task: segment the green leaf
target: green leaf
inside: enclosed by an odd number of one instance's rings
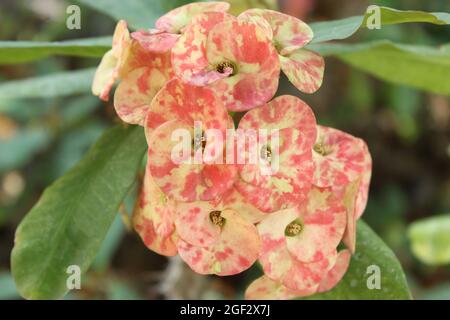
[[[409,226],[408,234],[411,242],[411,249],[415,256],[421,261],[429,265],[441,265],[450,264],[450,214],[432,217],[415,222]]]
[[[99,250],[97,255],[92,264],[92,269],[99,271],[105,271],[109,265],[114,254],[125,232],[125,229],[123,219],[120,214],[118,214],[112,224]]]
[[[50,55],[62,55],[88,57],[101,57],[105,52],[111,48],[112,37],[99,37],[97,38],[93,38],[72,40],[56,42],[15,41],[0,41],[0,64],[6,64],[23,63],[28,62],[46,57]]]
[[[22,80],[15,80],[0,84],[0,100],[16,99],[21,98],[45,98],[63,96],[90,92],[93,76],[94,78],[95,68],[89,68],[80,70],[63,72],[50,74]],[[0,101],[2,103],[6,102]]]
[[[80,163],[49,187],[38,202],[21,223],[16,231],[15,244],[12,254],[11,263],[13,276],[19,292],[27,299],[52,299],[61,298],[67,292],[66,281],[69,275],[65,272],[70,265],[78,265],[82,272],[86,271],[96,255],[116,215],[119,205],[133,183],[146,149],[145,138],[141,127],[116,127],[105,132]]]
[[[163,0],[126,0],[128,1],[120,0],[75,0],[81,4],[88,6],[117,20],[123,19],[127,21],[130,27],[136,29],[154,27],[154,24],[157,19],[168,11],[174,8],[190,2],[196,2],[191,0],[177,0],[168,2]]]
[[[450,73],[450,44],[437,48],[423,46],[411,45],[395,44],[389,41],[375,41],[367,43],[350,45],[351,44],[321,44],[310,47],[325,56],[334,56],[356,68],[372,74],[378,78],[386,81],[405,85],[439,94],[450,95],[450,81],[447,80]]]
[[[357,300],[380,300],[411,299],[411,294],[408,287],[404,273],[400,264],[393,252],[387,246],[372,230],[369,226],[362,221],[359,221],[357,227],[357,238],[356,251],[352,258],[349,269],[344,277],[338,285],[332,290],[328,292],[312,296],[310,299]],[[380,275],[380,289],[369,289],[367,283],[371,283],[370,278],[375,273],[368,267],[373,266],[379,267]]]
[[[348,38],[358,31],[359,29],[367,26],[366,20],[373,14],[367,13],[361,16],[356,16],[334,21],[312,23],[310,25],[314,32],[314,38],[312,43],[317,43],[334,40],[340,40]],[[388,25],[415,22],[420,22],[444,25],[450,24],[450,14],[438,12],[439,13],[431,13],[420,11],[403,11],[385,7],[380,7],[381,17],[381,25]]]

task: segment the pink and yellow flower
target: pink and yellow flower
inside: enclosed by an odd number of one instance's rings
[[[177,244],[179,253],[182,259],[196,272],[202,274],[233,275],[248,269],[257,259],[260,251],[260,241],[256,227],[250,222],[241,217],[238,212],[220,205],[216,206],[209,202],[180,203],[177,207],[176,227],[180,238]]]
[[[135,229],[142,239],[145,245],[151,250],[159,254],[167,256],[173,256],[177,254],[177,249],[176,245],[177,239],[177,235],[175,229],[175,223],[176,203],[165,195],[154,182],[148,169],[145,174],[144,181],[136,208],[133,215],[133,224]]]
[[[229,111],[245,111],[263,104],[273,97],[278,87],[278,81],[280,69],[278,57],[265,30],[255,23],[237,19],[225,13],[204,13],[193,20],[172,50],[172,61],[175,72],[183,81],[196,85],[209,85],[223,101]]]
[[[175,78],[169,82],[161,89],[152,102],[146,120],[146,134],[149,147],[149,169],[156,184],[170,197],[178,201],[185,201],[189,202],[198,200],[207,201],[217,198],[230,189],[234,182],[236,174],[236,167],[219,161],[223,153],[224,144],[216,155],[216,144],[220,144],[216,137],[208,135],[208,130],[213,129],[220,133],[221,138],[225,136],[225,132],[229,125],[228,115],[221,101],[209,87],[198,87],[186,84]],[[187,142],[194,145],[194,154],[182,154],[178,160],[174,162],[173,151],[181,143],[172,138],[173,133],[183,128],[193,140]],[[195,157],[200,152],[204,157],[196,163]],[[201,130],[196,130],[195,122],[201,123]],[[202,142],[197,144],[197,140]]]
[[[316,290],[304,291],[298,291],[292,290],[280,283],[271,279],[265,275],[252,282],[245,292],[246,299],[257,300],[271,300],[275,299],[280,300],[288,300],[308,296],[314,294],[328,291],[334,288],[344,276],[349,266],[351,255],[348,250],[343,250],[339,252],[334,265],[321,280],[319,285]]]
[[[352,252],[354,252],[356,239],[356,221],[362,214],[366,206],[370,182],[372,161],[367,146],[364,141],[336,129],[320,126],[318,126],[318,134],[316,142],[314,146],[313,158],[315,166],[315,170],[313,180],[314,185],[320,187],[331,187],[337,192],[343,192],[347,194],[345,198],[347,202],[348,214],[347,229],[344,238],[344,242]]]
[[[313,32],[307,24],[293,17],[270,10],[258,9],[247,10],[238,17],[228,14],[229,4],[225,2],[201,2],[176,8],[157,20],[155,29],[140,30],[130,34],[124,21],[119,22],[114,33],[112,49],[105,54],[97,70],[92,87],[93,93],[106,100],[117,79],[121,79],[114,96],[114,107],[123,122],[144,126],[149,150],[144,182],[132,219],[136,231],[149,249],[165,256],[179,255],[196,273],[226,276],[246,271],[258,259],[265,274],[253,282],[245,292],[248,299],[287,299],[307,296],[330,290],[336,286],[348,269],[356,244],[356,223],[366,206],[371,175],[372,158],[364,141],[338,130],[317,125],[315,115],[309,106],[297,97],[285,95],[272,99],[278,88],[280,70],[302,92],[313,93],[321,86],[324,70],[323,58],[304,47],[313,39]],[[237,132],[230,111],[248,111],[240,120]],[[348,249],[337,251],[342,242]]]
[[[322,126],[318,126],[318,133],[316,141],[313,148],[314,150],[313,157],[315,164],[315,168],[313,184],[319,187],[344,186],[360,177],[370,164],[368,164],[368,150],[364,141],[339,130]]]
[[[241,120],[239,124],[239,129],[249,133],[253,130],[263,129],[268,130],[268,138],[260,137],[256,139],[247,138],[244,148],[237,151],[245,155],[245,164],[239,166],[239,178],[236,183],[236,187],[240,193],[259,209],[266,212],[272,212],[292,207],[305,200],[311,187],[311,182],[314,169],[312,159],[312,146],[316,136],[316,121],[311,109],[298,98],[291,96],[282,96],[261,107],[249,111]],[[251,161],[252,153],[254,149],[259,150],[258,154],[261,158],[256,164]],[[276,167],[271,173],[267,174],[267,167]]]
[[[107,52],[103,57],[96,71],[92,85],[92,91],[94,95],[98,96],[103,100],[107,101],[109,97],[109,92],[119,77],[123,75],[127,59],[131,45],[131,38],[127,28],[127,24],[124,20],[120,20],[117,24],[113,37],[112,45],[112,49]]]
[[[297,207],[273,213],[265,218],[257,227],[262,240],[262,248],[259,260],[263,267],[265,275],[271,279],[280,283],[291,290],[308,294],[316,291],[324,277],[335,263],[337,256],[336,248],[341,240],[346,226],[346,212],[344,207],[331,190],[313,189],[307,203]]]
[[[183,32],[185,27],[190,23],[193,18],[204,12],[227,12],[231,6],[227,2],[213,1],[209,2],[205,2],[193,3],[182,6],[172,10],[161,17],[156,21],[156,28],[161,31],[174,34],[178,34]]]
[[[313,32],[307,24],[296,18],[276,11],[264,9],[251,9],[242,13],[239,17],[243,19],[262,18],[268,22],[272,29],[272,41],[278,52],[281,66],[281,68],[293,85],[302,92],[309,93],[313,93],[319,89],[322,83],[324,70],[324,60],[320,55],[310,50],[304,48],[313,38]]]
[[[130,70],[122,80],[117,89],[114,96],[114,106],[119,117],[127,123],[143,125],[151,102],[158,91],[173,77],[173,73],[171,63],[171,50],[179,36],[166,33],[158,32],[151,33],[142,31],[132,33],[132,43],[131,45],[133,56],[127,64],[127,68]]]

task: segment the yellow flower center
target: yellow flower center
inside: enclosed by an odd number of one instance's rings
[[[303,231],[304,227],[303,223],[298,219],[296,219],[287,225],[285,229],[285,235],[291,237],[297,236],[298,235]]]
[[[203,132],[195,133],[194,137],[191,142],[191,146],[193,151],[195,152],[199,149],[201,148],[203,152],[206,146],[206,138],[204,130]]]
[[[237,65],[234,63],[230,61],[226,61],[219,63],[216,67],[216,71],[223,74],[224,73],[225,73],[228,68],[230,68],[232,69],[232,73],[229,75],[231,76],[235,75],[237,72]]]
[[[221,216],[221,211],[211,211],[209,215],[211,222],[215,225],[220,226],[218,227],[223,227],[226,221],[226,219]]]
[[[331,150],[330,146],[323,144],[325,143],[319,142],[314,145],[313,150],[317,153],[323,156],[327,156],[327,155],[331,154],[332,150]]]
[[[270,163],[271,163],[272,157],[272,151],[270,146],[268,145],[264,145],[261,149],[260,151],[260,155],[261,159],[266,160]]]

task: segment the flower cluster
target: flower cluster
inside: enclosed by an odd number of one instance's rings
[[[121,79],[114,94],[114,106],[119,117],[125,122],[143,126],[148,144],[148,158],[143,185],[133,218],[134,227],[148,248],[164,256],[179,255],[194,271],[201,274],[232,275],[246,270],[258,260],[265,274],[247,288],[246,297],[253,299],[285,299],[304,296],[329,290],[337,284],[346,272],[355,249],[356,221],[365,210],[371,174],[371,158],[366,145],[362,140],[338,130],[318,125],[312,109],[297,97],[286,95],[275,97],[281,70],[296,88],[305,93],[314,93],[321,85],[325,64],[321,56],[304,47],[313,39],[313,31],[300,20],[272,10],[250,9],[236,17],[228,14],[229,4],[224,2],[202,2],[183,6],[173,10],[157,20],[155,29],[129,32],[125,21],[119,21],[114,34],[112,49],[105,54],[97,71],[92,88],[95,94],[106,101],[116,81]],[[189,153],[180,155],[180,143],[173,135],[181,129],[193,137],[188,141]],[[240,132],[268,132],[256,135],[238,142]],[[218,142],[225,135],[227,144]],[[224,153],[233,154],[224,161]],[[174,162],[174,154],[181,160]],[[198,155],[200,161],[191,160]]]

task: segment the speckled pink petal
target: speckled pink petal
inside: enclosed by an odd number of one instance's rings
[[[210,218],[210,212],[217,210],[210,202],[202,201],[195,201],[197,202],[183,203],[178,203],[177,208],[177,212],[175,222],[178,235],[181,239],[194,246],[201,247],[213,245],[219,237],[221,232],[220,227],[214,224],[213,223]]]
[[[155,24],[157,29],[171,33],[179,33],[190,23],[191,19],[204,12],[225,12],[229,10],[230,5],[227,2],[211,1],[209,2],[205,2],[193,3],[182,6],[174,9],[158,19]]]
[[[231,210],[226,210],[221,212],[222,217],[226,219],[219,236],[214,244],[206,246],[195,246],[181,239],[177,243],[180,256],[195,272],[202,274],[214,274],[222,276],[237,274],[249,268],[257,259],[260,249],[260,240],[255,226],[241,218],[238,214]]]
[[[239,166],[239,178],[236,183],[237,190],[251,203],[260,210],[266,212],[271,212],[295,206],[306,198],[311,187],[311,180],[314,169],[312,160],[311,145],[299,130],[290,128],[286,128],[278,131],[278,149],[272,146],[271,159],[271,165],[263,159],[256,164],[251,163],[251,150],[257,149],[259,157],[263,151],[259,150],[265,146],[264,140],[258,139],[258,145],[254,145],[250,139],[245,150],[240,152],[246,153],[245,160],[245,164]],[[274,170],[268,174],[267,169],[272,166]],[[268,138],[269,144],[272,139]]]
[[[100,64],[95,73],[91,89],[94,95],[99,96],[102,100],[107,101],[109,97],[109,92],[119,77],[124,64],[129,52],[131,41],[129,32],[127,28],[127,24],[124,20],[120,20],[117,24],[114,32],[112,44],[112,49],[107,52],[102,59]]]
[[[238,18],[243,18],[255,16],[264,18],[270,25],[273,31],[273,41],[275,46],[280,54],[283,55],[287,54],[295,50],[303,47],[313,39],[313,32],[307,24],[295,17],[271,10],[254,8],[243,12]]]
[[[172,63],[176,74],[185,82],[195,85],[204,86],[221,79],[228,77],[233,70],[223,70],[219,73],[209,62],[206,53],[206,46],[209,32],[213,27],[219,23],[230,20],[234,20],[236,18],[224,12],[206,12],[195,17],[185,31],[173,48],[172,53]]]
[[[125,122],[135,124],[144,125],[144,121],[150,106],[151,101],[156,94],[164,85],[169,80],[167,75],[156,68],[146,67],[141,67],[130,72],[121,82],[115,91],[114,100],[114,107],[119,117]]]
[[[153,52],[160,53],[164,53],[171,50],[174,46],[181,35],[164,32],[153,33],[141,30],[132,33],[131,36],[134,39],[139,42],[140,45],[146,50]]]
[[[246,113],[239,123],[239,128],[244,129],[267,129],[271,130],[276,129],[294,128],[300,130],[308,141],[311,146],[314,144],[317,138],[317,130],[316,119],[312,110],[307,104],[297,97],[288,95],[282,95],[284,96],[279,96],[263,106],[253,109]]]
[[[321,87],[323,79],[325,64],[323,57],[316,53],[305,49],[300,49],[285,56],[280,56],[281,68],[291,83],[300,91],[306,93],[314,93]]]
[[[283,285],[292,290],[301,292],[315,290],[318,288],[322,280],[326,275],[329,269],[334,265],[336,260],[337,254],[336,249],[333,253],[321,260],[315,262],[309,263],[303,263],[296,261],[294,257],[291,261],[292,264],[290,269],[286,274],[282,281]]]
[[[218,70],[225,65],[233,67],[233,74],[228,77],[211,84],[229,111],[245,111],[264,104],[274,96],[278,88],[280,65],[277,53],[271,42],[270,38],[265,34],[264,30],[256,24],[249,21],[233,20],[219,23],[209,32],[206,47],[206,53],[209,64]]]
[[[112,49],[114,52],[115,56],[119,58],[120,57],[124,56],[124,51],[126,51],[130,42],[130,34],[128,30],[128,26],[126,21],[125,20],[121,20],[117,23],[113,36],[112,45]]]
[[[109,93],[118,78],[116,67],[117,65],[117,59],[114,55],[113,51],[109,50],[103,57],[95,73],[91,89],[93,94],[100,97],[101,100],[107,101],[109,98]]]
[[[347,219],[347,212],[342,202],[342,198],[338,197],[332,192],[331,188],[325,189],[313,188],[310,192],[306,204],[300,207],[301,216],[299,220],[302,225],[302,230],[298,235],[286,237],[286,242],[289,252],[299,261],[305,263],[315,262],[321,260],[335,252],[338,245],[341,241],[346,227]]]
[[[233,187],[227,191],[220,200],[218,206],[224,209],[229,209],[234,210],[237,214],[245,220],[253,223],[257,223],[261,221],[265,218],[266,214],[254,206],[244,197],[237,191],[235,187]]]
[[[365,156],[366,154],[364,141],[339,130],[322,126],[318,126],[318,135],[316,143],[314,147],[313,158],[316,167],[313,179],[313,184],[319,187],[331,187],[344,186],[360,177],[363,173],[366,167],[365,162]]]
[[[355,252],[356,240],[357,215],[356,207],[357,203],[357,199],[361,184],[362,179],[361,177],[354,181],[343,187],[334,187],[336,193],[341,193],[343,196],[343,203],[346,208],[347,216],[347,223],[344,235],[343,236],[343,242],[349,250],[353,253]]]
[[[220,100],[210,88],[204,87],[199,87],[183,83],[179,78],[174,78],[167,83],[158,93],[152,101],[146,120],[146,135],[148,142],[152,131],[165,122],[173,120],[179,120],[194,126],[194,121],[198,121],[202,122],[204,131],[210,128],[219,130],[224,133],[227,128],[228,122],[228,113]]]
[[[156,128],[148,139],[149,149],[149,154],[148,161],[150,170],[155,182],[167,196],[178,201],[190,202],[199,200],[204,201],[208,201],[219,197],[233,185],[236,175],[236,168],[234,165],[221,164],[210,164],[187,162],[190,158],[184,158],[177,162],[174,161],[172,153],[176,146],[181,142],[177,140],[172,140],[172,134],[175,130],[184,129],[191,133],[191,138],[193,135],[193,125],[180,121],[174,120],[165,123]],[[208,141],[205,147],[208,148]]]
[[[246,290],[245,294],[245,298],[249,300],[288,300],[307,296],[311,295],[315,293],[315,289],[306,290],[302,292],[297,292],[289,289],[280,283],[272,280],[266,276],[261,276],[261,277],[252,282]]]
[[[156,52],[150,51],[145,48],[136,40],[132,38],[131,44],[129,48],[127,56],[125,60],[120,69],[120,77],[123,78],[130,72],[135,69],[145,67],[149,68],[156,69],[163,73],[169,78],[173,77],[173,71],[171,66],[170,51],[159,53],[161,52]]]
[[[321,282],[317,292],[325,292],[330,290],[334,288],[340,281],[343,277],[347,271],[350,263],[351,258],[351,254],[349,250],[343,250],[338,253],[336,261],[333,267],[329,270],[327,274]]]
[[[261,238],[262,246],[259,260],[266,276],[273,280],[281,281],[292,265],[291,258],[286,246],[286,239],[285,232],[286,226],[294,220],[300,217],[300,213],[297,207],[276,212],[269,215],[261,222],[257,226],[259,234]]]
[[[262,248],[259,260],[264,270],[265,275],[271,279],[279,282],[291,290],[303,292],[306,291],[310,292],[316,290],[323,278],[334,263],[337,255],[336,250],[323,259],[312,263],[302,263],[290,254],[287,248],[286,241],[286,229],[291,222],[302,217],[298,208],[293,208],[269,214],[257,227],[262,241]]]
[[[177,249],[176,245],[177,237],[175,230],[174,220],[175,216],[175,203],[171,200],[167,198],[155,184],[148,170],[145,175],[144,183],[137,206],[133,215],[133,224],[135,229],[142,239],[145,245],[151,250],[159,254],[167,256],[173,256],[177,254]]]
[[[268,21],[262,17],[257,15],[244,15],[242,14],[238,16],[238,19],[242,21],[248,21],[257,25],[264,30],[265,35],[267,36],[269,40],[273,41],[273,32],[272,27]]]

